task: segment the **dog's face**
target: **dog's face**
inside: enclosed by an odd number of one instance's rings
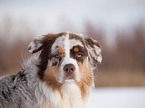
[[[101,51],[100,45],[94,40],[88,37],[84,37],[84,36],[71,33],[61,33],[57,34],[50,34],[37,38],[33,41],[30,44],[28,50],[31,53],[35,53],[39,51],[41,51],[39,56],[40,62],[38,65],[39,70],[38,75],[41,80],[45,81],[49,81],[55,83],[61,83],[59,84],[66,82],[76,82],[87,81],[87,83],[91,82],[93,77],[92,68],[93,68],[98,64],[96,63],[101,63],[102,60]]]

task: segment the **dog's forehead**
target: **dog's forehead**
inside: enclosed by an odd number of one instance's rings
[[[57,48],[62,48],[64,50],[69,50],[75,46],[79,45],[80,46],[84,47],[84,46],[81,40],[77,38],[79,37],[77,36],[73,36],[72,38],[71,34],[67,33],[67,34],[61,36],[57,38],[54,42],[52,46],[51,51],[53,54],[55,52]]]

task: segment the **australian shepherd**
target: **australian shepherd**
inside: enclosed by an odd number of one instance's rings
[[[29,60],[23,65],[23,69],[16,75],[8,75],[0,78],[0,108],[83,108],[87,107],[87,104],[91,94],[92,89],[94,86],[94,76],[93,72],[99,62],[100,64],[102,60],[101,50],[100,46],[97,41],[89,37],[73,33],[63,32],[56,34],[49,34],[41,36],[36,38],[29,44],[28,49],[29,53],[33,54]]]

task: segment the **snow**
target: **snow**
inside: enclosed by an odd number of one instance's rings
[[[89,104],[89,107],[87,108],[145,108],[145,87],[132,87],[130,88],[99,88],[94,90],[92,98]]]

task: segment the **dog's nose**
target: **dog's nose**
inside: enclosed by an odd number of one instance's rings
[[[64,71],[65,72],[70,75],[75,71],[75,66],[72,64],[66,64],[63,69]]]

